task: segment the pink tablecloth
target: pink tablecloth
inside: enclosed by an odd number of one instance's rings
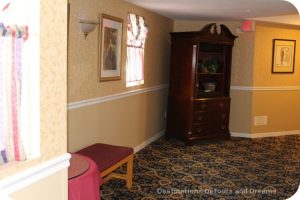
[[[89,162],[89,167],[88,171],[87,171],[81,175],[72,179],[68,180],[68,190],[69,200],[99,200],[100,198],[100,194],[99,189],[100,191],[101,178],[99,177],[99,173],[98,168],[94,161],[89,158],[85,156],[79,155],[81,156]]]

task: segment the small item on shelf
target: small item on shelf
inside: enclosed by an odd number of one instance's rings
[[[216,73],[219,67],[219,63],[217,59],[213,58],[209,59],[208,59],[204,61],[201,65],[201,72],[203,73],[207,73],[211,74]]]
[[[211,92],[215,91],[216,83],[212,82],[205,82],[207,83],[203,83],[205,90],[203,91],[207,92]]]

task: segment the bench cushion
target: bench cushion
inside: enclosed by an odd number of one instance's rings
[[[95,161],[97,165],[100,172],[102,172],[120,161],[130,155],[133,154],[133,148],[112,145],[99,143],[96,143],[81,150],[76,153],[81,154],[90,158]]]

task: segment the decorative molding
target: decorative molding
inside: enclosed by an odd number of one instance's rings
[[[271,137],[282,136],[289,135],[293,135],[300,134],[300,130],[296,130],[292,131],[287,131],[273,132],[257,133],[243,133],[235,132],[231,132],[231,136],[234,137],[239,137],[250,138],[254,138]]]
[[[150,92],[157,91],[168,88],[168,84],[163,84],[161,85],[155,86],[147,88],[139,89],[116,94],[106,96],[90,99],[79,101],[70,103],[69,102],[67,106],[68,110],[70,110],[78,108],[92,105],[114,100],[120,99],[131,96],[141,94]]]
[[[145,147],[150,144],[164,135],[165,131],[166,130],[163,130],[161,131],[155,135],[145,141],[139,145],[135,147],[134,148],[134,153],[136,153]]]
[[[253,87],[247,86],[231,86],[230,89],[233,90],[239,90],[248,91],[252,91],[253,89]]]
[[[231,86],[230,89],[233,90],[251,91],[292,91],[296,90],[294,91],[300,90],[300,86],[270,86],[266,87],[260,86],[255,87],[249,86]]]
[[[62,170],[65,169],[70,165],[69,160],[71,156],[69,153],[65,153],[65,154],[35,166],[20,172],[16,174],[0,180],[0,188],[1,194],[5,194],[5,196],[9,195],[34,183],[44,178]],[[6,197],[7,200],[10,197]]]

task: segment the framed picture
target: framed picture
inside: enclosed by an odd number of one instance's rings
[[[103,14],[99,17],[101,17],[101,28],[100,49],[100,63],[99,61],[100,69],[99,81],[117,80],[121,79],[121,52],[122,46],[123,20],[115,17]]]
[[[272,73],[293,73],[294,71],[295,55],[295,51],[296,41],[294,40],[274,39],[273,42],[273,52],[272,69]]]

